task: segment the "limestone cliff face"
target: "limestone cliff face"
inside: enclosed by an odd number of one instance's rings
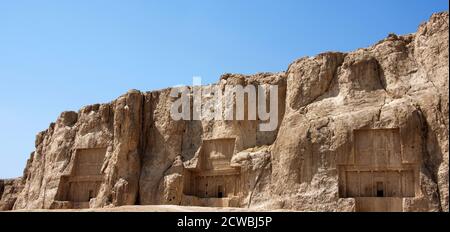
[[[22,191],[23,187],[22,178],[18,178],[16,179],[0,180],[0,211],[12,209],[17,199],[18,194]]]
[[[400,128],[403,154],[416,154],[412,163],[418,163],[420,188],[414,197],[403,206],[404,210],[417,210],[448,211],[448,13],[432,15],[430,21],[420,26],[416,34],[401,36],[391,35],[386,39],[371,47],[346,54],[336,53],[326,53],[313,58],[304,58],[292,63],[287,72],[287,95],[285,116],[272,151],[273,176],[272,174],[273,195],[277,196],[281,194],[284,207],[302,210],[347,210],[353,203],[339,197],[338,167],[352,161],[354,138],[351,132],[358,129]],[[286,189],[286,184],[295,187]],[[301,138],[292,137],[294,133]]]
[[[78,112],[64,112],[47,130],[37,134],[35,151],[31,156],[15,193],[3,194],[1,202],[11,202],[2,209],[102,207],[141,204],[159,204],[233,206],[266,210],[285,209],[308,211],[361,211],[370,210],[429,211],[448,211],[448,137],[449,121],[448,12],[432,15],[430,20],[419,27],[417,33],[403,36],[392,35],[371,47],[348,53],[326,53],[297,60],[282,73],[263,73],[250,76],[225,74],[215,86],[236,85],[279,85],[279,128],[272,132],[261,132],[258,128],[259,121],[174,121],[170,116],[170,108],[175,99],[170,96],[171,89],[143,93],[133,90],[110,103],[85,107]],[[208,154],[218,149],[225,155],[230,150],[229,168],[218,172],[206,171],[202,168],[209,158]],[[378,203],[394,205],[379,208]],[[214,187],[214,194],[209,186],[219,182]],[[212,86],[203,86],[204,91]]]

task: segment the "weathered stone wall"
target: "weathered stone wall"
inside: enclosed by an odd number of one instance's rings
[[[300,59],[291,64],[285,73],[264,73],[248,76],[236,74],[224,74],[215,86],[275,84],[279,86],[279,128],[271,133],[258,131],[259,121],[174,121],[170,116],[171,105],[176,100],[170,96],[171,89],[142,93],[134,89],[111,103],[86,106],[78,112],[65,112],[46,130],[36,136],[36,151],[31,155],[24,172],[23,181],[12,206],[3,209],[71,208],[75,205],[59,196],[66,187],[65,178],[74,172],[78,149],[107,149],[100,171],[101,181],[96,197],[88,203],[89,207],[101,207],[140,204],[204,204],[246,207],[257,209],[290,209],[306,211],[343,211],[370,210],[379,204],[374,200],[346,198],[340,194],[340,167],[354,158],[354,130],[387,129],[399,129],[402,156],[407,164],[409,157],[418,157],[412,161],[417,167],[415,196],[396,200],[392,210],[415,211],[448,211],[448,109],[448,82],[449,78],[448,53],[448,12],[432,15],[430,20],[419,27],[417,33],[403,36],[392,35],[371,47],[348,53],[330,52]],[[183,194],[188,169],[196,168],[204,140],[235,138],[235,150],[229,166],[240,168],[239,191],[236,198],[199,200]],[[4,190],[1,203],[11,198]],[[212,87],[202,86],[203,91]],[[205,101],[211,96],[203,95]]]
[[[448,211],[448,13],[432,15],[430,21],[420,26],[417,33],[404,36],[393,35],[371,47],[346,54],[332,53],[321,54],[316,57],[300,59],[291,65],[287,73],[288,77],[287,102],[286,113],[272,152],[273,178],[271,183],[274,189],[273,196],[280,196],[283,207],[301,210],[355,210],[349,204],[348,199],[338,198],[337,163],[346,161],[353,152],[351,147],[354,143],[352,135],[354,130],[365,129],[400,128],[404,155],[417,155],[420,168],[419,174],[420,190],[416,197],[409,200],[409,204],[417,204],[421,210],[437,211],[441,210]]]
[[[23,189],[23,185],[22,178],[16,178],[18,179],[14,179],[0,180],[0,211],[4,211],[12,209],[17,199],[18,195]]]

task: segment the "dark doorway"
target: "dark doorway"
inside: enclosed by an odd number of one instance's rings
[[[88,195],[89,194],[88,198],[89,200],[93,198],[94,198],[94,191],[93,190],[89,190],[89,191]]]
[[[218,198],[223,198],[223,194],[224,196],[223,192],[223,188],[220,184],[218,187]]]
[[[378,182],[376,183],[377,197],[384,197],[384,187],[383,182]]]

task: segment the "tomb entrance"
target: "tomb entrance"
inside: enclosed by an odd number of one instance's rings
[[[103,175],[101,170],[106,152],[106,148],[95,148],[91,149],[77,149],[75,153],[74,165],[70,175],[62,177],[59,190],[59,196],[57,200],[72,202],[73,208],[89,208],[89,203],[91,199],[96,198],[101,184],[103,180]]]
[[[348,162],[344,165],[339,165],[339,195],[343,198],[355,198],[357,211],[402,211],[403,198],[408,197],[414,197],[418,183],[417,182],[418,165],[404,160],[402,156],[402,147],[399,129],[365,129],[354,131],[354,141],[353,154]]]
[[[201,202],[201,199],[208,199],[210,203],[212,198],[224,202],[228,199],[237,196],[239,192],[240,180],[240,167],[232,167],[230,164],[235,148],[235,138],[230,139],[216,139],[203,141],[203,144],[199,155],[197,167],[188,170],[185,176],[185,182],[184,193],[185,195],[197,197]]]

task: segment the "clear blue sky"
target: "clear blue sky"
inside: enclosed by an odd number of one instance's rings
[[[34,150],[35,133],[45,129],[64,110],[77,110],[84,105],[110,101],[132,88],[146,91],[182,84],[190,84],[193,76],[201,76],[205,84],[216,81],[222,73],[228,72],[249,74],[264,71],[282,71],[297,58],[330,50],[339,51],[349,51],[370,45],[386,37],[388,33],[404,34],[414,32],[420,23],[427,20],[433,12],[448,10],[448,0],[380,0],[372,1],[350,0],[334,1],[330,0],[240,1],[236,0],[146,1],[84,0],[68,1],[1,0],[0,6],[0,178],[20,176],[30,152]]]

